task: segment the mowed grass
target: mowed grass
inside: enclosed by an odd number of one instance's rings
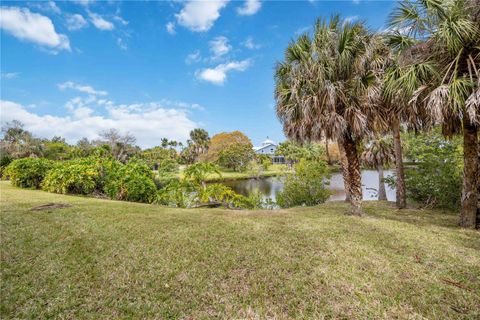
[[[421,319],[478,319],[480,315],[480,232],[472,230],[462,230],[456,227],[457,215],[438,211],[409,209],[398,211],[389,203],[365,202],[367,217],[359,218],[343,215],[349,207],[344,203],[330,203],[316,207],[274,211],[230,211],[217,209],[183,210],[150,205],[57,195],[43,192],[13,188],[9,183],[1,182],[1,301],[0,318],[59,318],[74,319],[125,318],[188,319],[231,318],[242,319],[338,318],[349,319]],[[48,211],[29,211],[33,207],[50,202],[67,203],[73,207]]]
[[[215,182],[227,180],[237,180],[253,178],[254,176],[253,174],[246,171],[244,172],[236,172],[232,170],[228,171],[223,168],[220,172],[221,175],[214,173],[207,175],[206,180],[210,182]],[[282,175],[289,171],[289,167],[287,165],[277,164],[271,164],[267,170],[261,170],[259,177],[269,177]],[[179,178],[183,178],[184,176],[183,172],[185,168],[184,166],[181,166],[180,171],[177,175]]]

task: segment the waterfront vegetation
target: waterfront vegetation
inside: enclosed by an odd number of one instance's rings
[[[1,318],[221,318],[392,318],[435,318],[474,319],[479,317],[480,303],[480,237],[476,230],[458,230],[455,212],[430,209],[411,209],[397,210],[394,205],[386,202],[368,202],[363,205],[367,218],[348,217],[348,204],[343,202],[326,203],[319,206],[279,210],[236,211],[220,209],[179,209],[135,203],[56,194],[13,187],[9,182],[1,182],[1,299],[0,314]],[[69,204],[69,208],[32,211],[32,208],[46,203]]]

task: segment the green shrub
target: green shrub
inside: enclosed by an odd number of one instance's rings
[[[94,192],[103,192],[103,188],[107,179],[116,171],[116,167],[118,167],[118,163],[111,159],[95,157],[89,157],[87,158],[82,158],[66,161],[57,162],[54,168],[49,171],[42,184],[42,188],[46,191],[64,194],[90,194]]]
[[[173,207],[186,208],[190,207],[196,203],[197,199],[197,194],[195,191],[195,185],[191,182],[184,179],[180,180],[176,179],[171,180],[158,191],[155,203],[159,204]]]
[[[286,208],[294,206],[305,205],[309,206],[321,204],[327,200],[330,194],[329,190],[326,187],[329,183],[330,174],[327,165],[324,161],[309,161],[302,159],[299,163],[294,166],[294,173],[288,173],[286,177],[283,191],[277,192],[277,204],[281,207]]]
[[[155,198],[157,189],[154,180],[154,176],[152,171],[145,163],[135,162],[130,162],[126,164],[119,166],[116,171],[109,176],[104,189],[106,194],[112,199],[139,202],[151,203]]]
[[[25,188],[40,188],[41,184],[44,179],[46,174],[53,167],[53,162],[49,160],[42,158],[20,158],[12,161],[6,168],[4,173],[11,181],[14,186]]]
[[[415,164],[411,167],[405,169],[405,180],[407,197],[421,204],[434,207],[446,208],[455,210],[460,208],[461,198],[463,163],[461,139],[456,138],[449,140],[444,139],[439,132],[430,132],[428,133],[408,136],[406,140],[406,157]],[[388,184],[394,184],[394,179],[389,179]]]

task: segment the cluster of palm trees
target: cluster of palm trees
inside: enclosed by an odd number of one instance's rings
[[[277,114],[283,125],[286,135],[293,140],[310,141],[324,138],[337,141],[345,157],[344,162],[347,191],[354,215],[362,215],[361,202],[362,198],[359,145],[365,139],[380,134],[393,134],[397,184],[397,205],[400,209],[406,206],[400,130],[402,125],[414,130],[427,130],[435,125],[440,125],[445,136],[464,134],[464,179],[460,223],[461,227],[475,227],[479,179],[478,134],[480,126],[480,0],[408,0],[402,2],[391,15],[389,32],[372,33],[363,22],[342,21],[338,16],[316,22],[313,34],[303,34],[289,44],[286,50],[284,60],[277,64],[275,72],[275,93]]]

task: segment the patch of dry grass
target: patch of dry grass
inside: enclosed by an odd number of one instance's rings
[[[450,213],[431,210],[396,210],[390,203],[365,202],[367,217],[359,218],[343,215],[349,209],[345,203],[330,203],[316,207],[273,211],[230,211],[218,209],[175,209],[149,205],[60,195],[13,188],[7,183],[1,182],[1,318],[193,318],[278,318],[389,318],[474,319],[480,317],[480,232],[471,230],[462,230],[456,227],[457,217]],[[31,212],[30,208],[51,202],[69,204],[73,207]]]

